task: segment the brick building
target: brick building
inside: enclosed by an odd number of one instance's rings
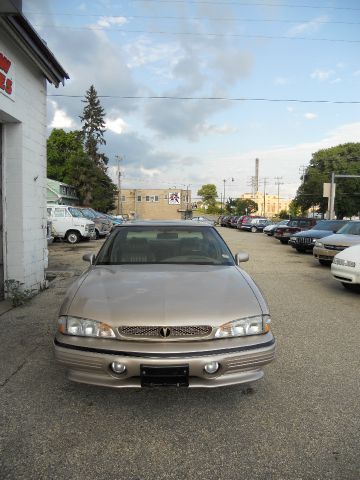
[[[120,198],[116,197],[116,213],[130,215],[128,217],[143,220],[178,220],[191,217],[192,212],[191,203],[191,191],[179,189],[122,189]]]
[[[273,217],[279,214],[283,210],[288,211],[291,200],[280,198],[276,195],[272,195],[268,194],[265,195],[265,205],[264,202],[264,194],[260,192],[254,193],[256,194],[247,193],[240,195],[240,199],[248,199],[252,200],[257,203],[258,207],[258,211],[253,214],[256,215],[260,215],[266,217]]]

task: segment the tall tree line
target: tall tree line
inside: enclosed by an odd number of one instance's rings
[[[114,208],[114,198],[116,191],[116,187],[107,174],[108,157],[100,151],[100,147],[106,144],[104,137],[105,129],[105,112],[99,101],[96,90],[92,84],[85,96],[83,113],[80,117],[83,129],[67,132],[62,129],[53,129],[48,139],[47,146],[47,157],[48,177],[55,180],[70,184],[76,188],[82,205],[90,206],[99,211],[106,212]]]

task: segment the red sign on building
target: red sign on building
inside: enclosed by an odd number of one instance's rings
[[[14,98],[14,90],[13,67],[12,62],[4,53],[0,51],[0,92],[6,96],[12,99]]]

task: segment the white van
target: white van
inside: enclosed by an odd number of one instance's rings
[[[78,243],[82,239],[88,240],[91,238],[95,238],[95,224],[83,216],[80,210],[72,206],[47,204],[48,219],[52,221],[52,228],[54,237],[65,239],[72,244]]]

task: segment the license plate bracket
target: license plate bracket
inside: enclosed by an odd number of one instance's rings
[[[172,365],[162,366],[140,365],[140,371],[141,387],[162,387],[166,386],[187,387],[189,386],[189,365]]]

